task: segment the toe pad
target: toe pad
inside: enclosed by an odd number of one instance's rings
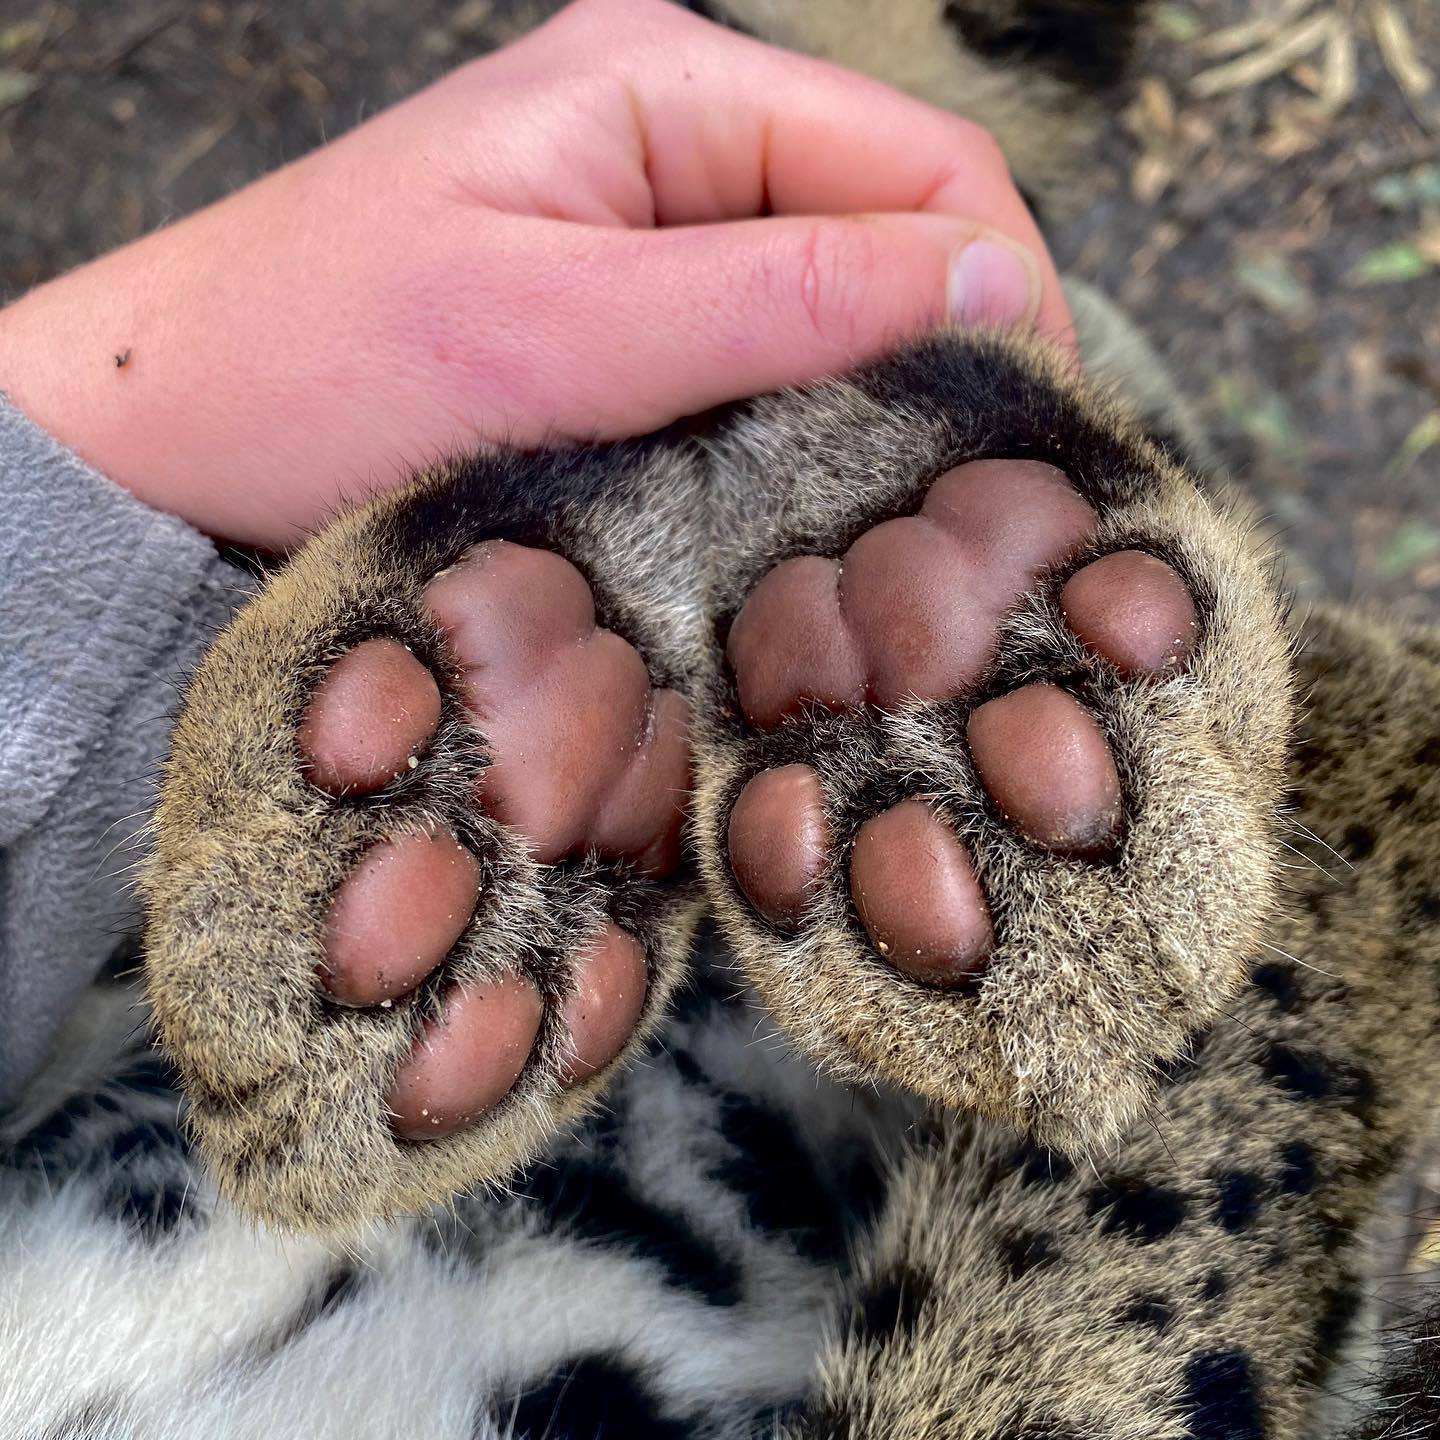
[[[850,870],[851,893],[862,923],[882,955],[894,966],[914,978],[937,985],[953,985],[980,974],[994,940],[989,911],[966,848],[927,806],[914,800],[903,802],[862,824],[855,841]]]

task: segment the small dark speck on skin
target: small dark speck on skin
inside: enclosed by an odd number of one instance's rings
[[[117,368],[124,368],[128,363],[131,357],[132,352],[131,348],[127,347],[123,351],[119,352],[114,355],[114,363]]]

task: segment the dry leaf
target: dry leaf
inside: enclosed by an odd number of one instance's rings
[[[1280,74],[1328,41],[1338,22],[1336,15],[1330,13],[1310,17],[1277,35],[1264,47],[1240,58],[1204,71],[1192,78],[1189,87],[1194,94],[1206,97],[1249,86]]]
[[[1311,102],[1293,100],[1291,103],[1275,105],[1271,113],[1271,128],[1257,143],[1260,151],[1270,160],[1283,161],[1313,149],[1321,138],[1316,128],[1319,106]]]
[[[1286,0],[1273,12],[1213,33],[1199,42],[1196,48],[1201,54],[1216,58],[1237,54],[1269,40],[1281,28],[1310,8],[1314,0]]]
[[[1409,432],[1397,453],[1386,468],[1386,478],[1400,478],[1407,474],[1421,456],[1440,444],[1440,410],[1432,410]]]
[[[1174,179],[1174,169],[1170,161],[1157,153],[1150,152],[1140,156],[1133,166],[1131,174],[1131,192],[1140,203],[1151,204],[1162,195]]]
[[[20,103],[30,96],[40,86],[40,77],[30,72],[13,69],[0,68],[0,112]]]
[[[1420,60],[1404,19],[1388,0],[1372,0],[1371,17],[1377,43],[1387,68],[1405,95],[1412,100],[1427,94],[1434,82],[1434,74]]]
[[[0,55],[9,55],[41,37],[45,28],[40,20],[31,19],[10,24],[0,29]]]
[[[1435,266],[1440,267],[1440,217],[1433,217],[1425,224],[1416,239],[1415,246],[1418,252]]]
[[[1355,40],[1352,26],[1338,19],[1326,49],[1322,83],[1319,93],[1319,111],[1326,119],[1339,114],[1354,97],[1357,83],[1357,65]]]
[[[1298,321],[1308,320],[1314,313],[1314,303],[1309,287],[1283,254],[1269,252],[1240,260],[1235,267],[1236,278],[1241,288],[1260,302],[1270,312]]]

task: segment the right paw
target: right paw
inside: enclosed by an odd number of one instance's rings
[[[1240,529],[1094,398],[1008,345],[941,341],[815,394],[769,402],[734,430],[724,456],[733,564],[716,564],[711,681],[697,805],[702,864],[723,928],[767,1003],[805,1049],[845,1079],[886,1078],[941,1102],[1009,1119],[1055,1147],[1086,1150],[1109,1143],[1139,1112],[1158,1072],[1237,990],[1273,892],[1276,812],[1289,713],[1288,649],[1275,598]]]
[[[229,1195],[253,1214],[297,1228],[333,1228],[420,1206],[512,1170],[563,1120],[589,1103],[619,1058],[637,1048],[679,975],[693,914],[681,874],[680,832],[690,789],[690,721],[676,637],[636,622],[603,576],[644,577],[567,515],[506,522],[489,465],[475,461],[463,475],[379,502],[315,540],[228,629],[197,671],[175,735],[149,873],[148,981],[161,1034],[180,1065],[206,1156]]]

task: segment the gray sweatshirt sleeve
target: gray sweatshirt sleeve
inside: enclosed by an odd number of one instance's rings
[[[242,597],[246,575],[221,559],[212,543],[178,518],[155,511],[112,484],[22,415],[0,394],[0,849],[0,1106],[11,1100],[46,1057],[52,1038],[78,996],[138,921],[131,881],[181,679]]]

